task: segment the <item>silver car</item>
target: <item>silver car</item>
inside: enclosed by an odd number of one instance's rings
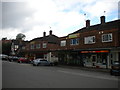
[[[52,64],[50,62],[44,59],[39,59],[41,58],[33,60],[32,64],[34,65],[32,66],[40,66],[38,65],[46,66],[50,66]]]

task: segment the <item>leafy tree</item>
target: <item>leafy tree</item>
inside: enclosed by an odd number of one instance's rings
[[[16,40],[24,40],[26,36],[24,34],[20,33],[18,35],[17,33]]]
[[[2,43],[2,53],[8,55],[10,55],[11,51],[11,43],[10,42],[8,43]]]

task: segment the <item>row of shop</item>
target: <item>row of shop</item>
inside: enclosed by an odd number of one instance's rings
[[[112,49],[111,50],[109,49],[105,50],[91,50],[87,51],[89,50],[83,51],[73,51],[65,52],[61,53],[61,57],[60,55],[59,60],[62,64],[74,65],[81,66],[89,67],[104,68],[111,68],[111,66],[114,62],[115,61],[119,61],[120,57],[120,49],[114,49],[116,50]]]
[[[100,18],[101,22],[100,24],[90,26],[90,20],[87,20],[86,23],[86,27],[84,27],[64,37],[58,37],[53,34],[52,35],[52,30],[49,31],[49,35],[46,36],[46,32],[43,32],[43,37],[36,38],[30,41],[29,42],[25,47],[23,51],[25,56],[33,59],[38,58],[44,58],[50,61],[55,62],[53,61],[58,61],[59,64],[72,65],[83,66],[87,67],[106,68],[110,68],[114,61],[120,61],[120,42],[119,38],[120,38],[119,34],[120,34],[119,26],[120,20],[117,20],[109,22],[105,22],[105,16],[101,16]]]
[[[111,66],[114,62],[115,61],[119,61],[120,57],[120,49],[116,48],[118,49],[104,49],[88,50],[72,50],[56,51],[50,52],[52,51],[46,52],[42,52],[36,53],[38,52],[34,53],[36,52],[30,54],[26,54],[26,57],[28,57],[32,59],[40,58],[44,58],[52,62],[58,62],[59,64],[68,65],[76,66],[87,67],[105,68],[111,68]]]

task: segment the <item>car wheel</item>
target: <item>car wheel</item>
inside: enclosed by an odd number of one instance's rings
[[[33,66],[36,66],[34,63]]]
[[[40,63],[38,63],[37,66],[40,66]]]

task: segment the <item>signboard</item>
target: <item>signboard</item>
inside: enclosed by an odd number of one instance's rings
[[[31,41],[33,42],[30,42],[30,44],[35,44],[35,41]]]
[[[79,33],[70,35],[69,34],[69,38],[74,38],[79,37]]]
[[[99,51],[82,51],[79,53],[109,53],[109,50],[101,50]]]

